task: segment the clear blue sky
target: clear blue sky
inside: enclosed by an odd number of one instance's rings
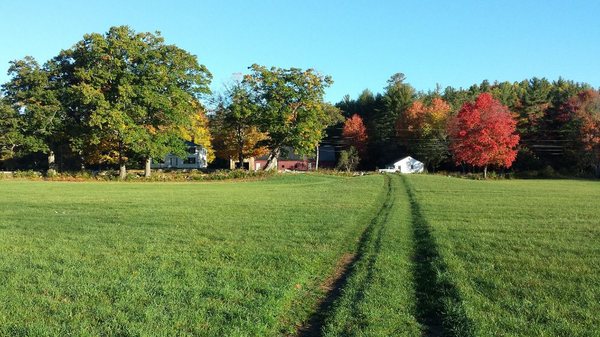
[[[347,93],[354,97],[366,87],[377,93],[384,87],[388,78],[397,71],[405,73],[408,81],[419,90],[434,89],[436,84],[467,87],[484,79],[516,81],[535,76],[556,79],[560,76],[600,87],[600,1],[512,1],[383,1],[243,0],[237,1],[91,1],[30,1],[0,1],[0,83],[7,80],[8,61],[31,55],[43,62],[72,45],[86,33],[107,31],[110,26],[127,24],[137,31],[161,31],[166,41],[192,52],[214,74],[213,90],[218,90],[236,73],[245,72],[249,65],[257,63],[269,66],[314,68],[333,77],[335,83],[327,92],[327,99],[336,103]]]

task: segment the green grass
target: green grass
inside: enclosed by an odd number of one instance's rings
[[[478,181],[428,176],[411,176],[406,179],[412,187],[424,221],[428,223],[443,263],[447,269],[443,277],[456,288],[461,306],[476,335],[481,336],[600,336],[600,234],[600,182],[564,180],[539,180]]]
[[[304,336],[600,336],[600,234],[600,182],[568,180],[527,180],[479,181],[433,176],[380,176],[348,177],[309,175],[286,175],[253,182],[177,183],[81,183],[0,181],[0,214],[0,335],[15,336],[114,336],[294,336],[298,331]],[[354,258],[327,295],[322,285],[340,272],[337,267],[352,253]],[[309,322],[322,330],[301,329]]]
[[[406,193],[397,176],[389,176],[388,189],[382,208],[372,220],[358,252],[358,259],[350,271],[350,275],[341,295],[333,306],[326,323],[324,336],[421,336],[421,328],[415,317],[415,295],[411,259],[413,252],[411,233],[410,209]]]
[[[0,335],[12,336],[101,335],[144,336],[196,335],[217,336],[269,336],[295,333],[295,327],[308,317],[322,293],[318,285],[330,275],[340,255],[355,248],[356,242],[376,208],[384,181],[380,176],[353,178],[326,176],[285,176],[263,181],[240,183],[77,183],[0,181]]]

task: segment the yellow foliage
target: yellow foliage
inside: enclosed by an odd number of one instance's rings
[[[203,108],[199,107],[196,112],[191,116],[189,125],[180,129],[182,136],[185,140],[190,141],[203,147],[207,150],[207,161],[212,162],[215,158],[215,154],[212,145],[212,137],[209,128],[209,123]]]

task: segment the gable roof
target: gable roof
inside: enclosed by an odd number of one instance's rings
[[[394,164],[397,163],[405,161],[409,161],[411,160],[421,163],[420,161],[410,156],[407,156],[394,162]]]

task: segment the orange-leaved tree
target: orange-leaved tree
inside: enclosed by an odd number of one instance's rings
[[[475,101],[465,103],[457,114],[449,120],[448,131],[450,138],[450,149],[457,164],[463,163],[484,168],[484,177],[487,177],[487,169],[489,165],[494,165],[509,168],[516,158],[519,136],[516,132],[516,122],[508,108],[495,99],[488,93],[481,93]]]
[[[368,140],[367,131],[362,118],[358,114],[354,114],[344,122],[343,130],[342,135],[346,144],[350,147],[354,147],[358,152],[361,159],[365,159],[367,148],[367,142]]]
[[[396,124],[396,130],[401,142],[415,155],[425,162],[429,166],[434,169],[448,156],[448,138],[446,128],[447,123],[451,110],[451,106],[439,97],[435,97],[428,105],[420,100],[413,102],[409,107],[404,114],[400,116]]]

